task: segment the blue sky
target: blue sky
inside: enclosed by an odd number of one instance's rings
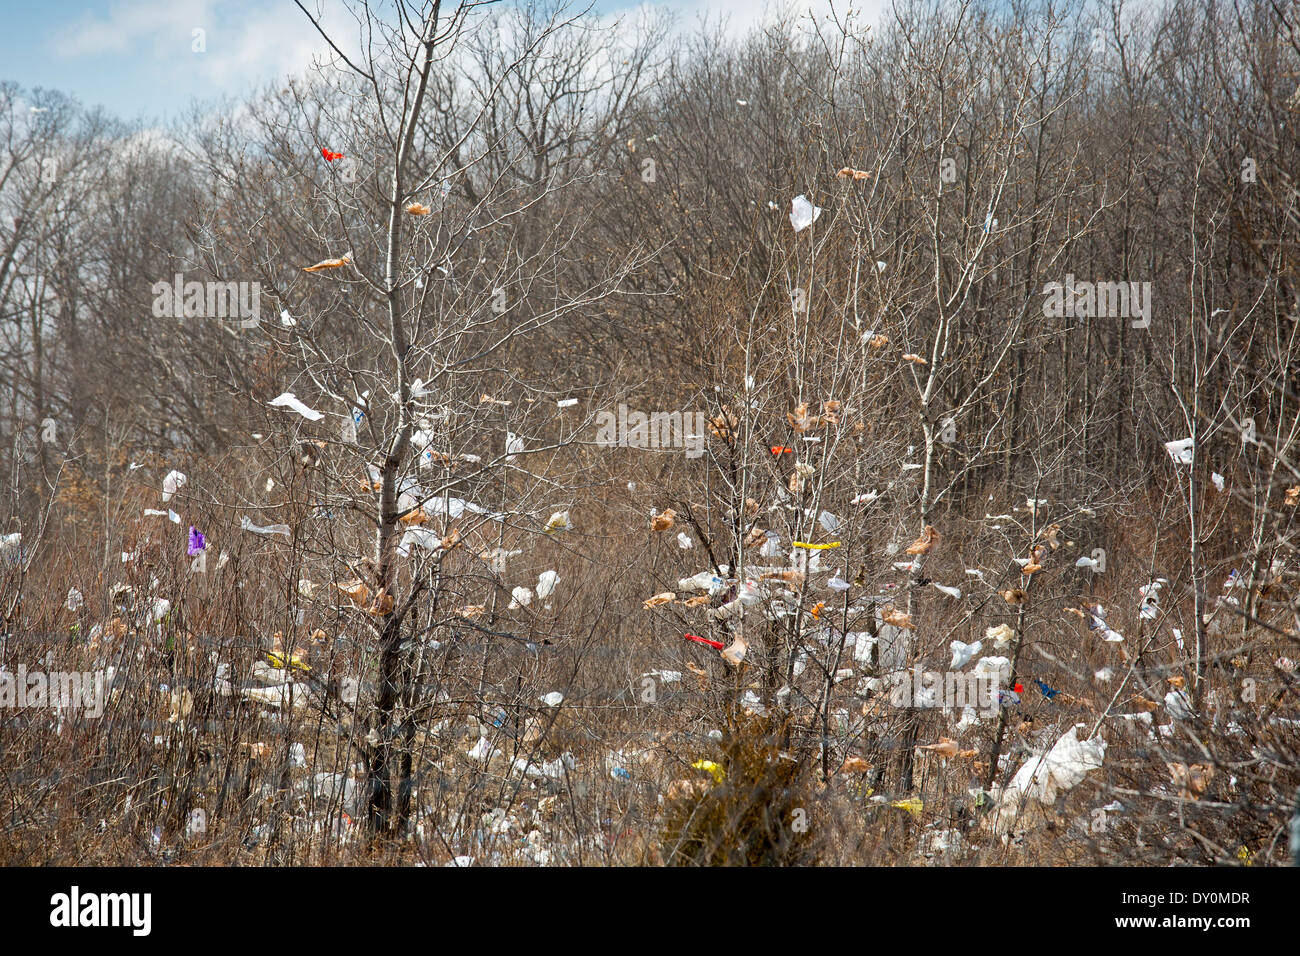
[[[101,105],[121,118],[164,121],[187,107],[195,96],[204,100],[225,95],[239,96],[260,81],[305,70],[325,46],[292,0],[38,0],[26,3],[9,3],[4,13],[5,30],[0,31],[0,79],[15,81],[29,91],[39,86],[71,94],[88,106]],[[704,12],[730,16],[733,29],[742,29],[761,17],[764,0],[650,0],[651,4],[677,9],[688,23]],[[606,15],[630,9],[634,0],[597,0],[596,9]],[[333,17],[342,29],[351,23],[337,0],[325,3],[327,22]],[[204,30],[205,52],[193,51],[195,29]],[[308,9],[315,9],[320,0],[304,0]],[[881,0],[867,0],[866,7],[877,6]],[[797,4],[807,9],[809,0]]]

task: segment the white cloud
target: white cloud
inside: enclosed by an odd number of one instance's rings
[[[207,53],[200,64],[200,73],[215,86],[224,89],[239,85],[250,77],[279,79],[287,74],[301,74],[308,70],[314,59],[326,62],[338,57],[297,5],[282,3],[251,11],[233,24],[224,24],[216,44],[210,36]],[[356,21],[336,4],[321,18],[323,27],[338,47],[354,57],[358,47]]]
[[[56,34],[50,45],[53,53],[67,59],[86,57],[125,57],[147,62],[169,74],[184,72],[197,81],[191,85],[214,94],[242,92],[255,82],[306,72],[315,57],[325,61],[336,56],[300,9],[292,3],[269,0],[121,0],[102,14],[88,13]],[[350,53],[358,48],[358,27],[352,16],[338,4],[331,4],[322,22],[338,46]],[[204,51],[193,50],[194,29],[204,29]]]
[[[149,40],[156,53],[171,45],[189,52],[192,30],[213,23],[213,0],[126,0],[113,5],[105,16],[87,12],[53,44],[54,51],[64,57],[94,56],[103,54],[135,52]]]
[[[170,84],[170,92],[207,97],[229,94],[238,97],[257,84],[307,73],[315,62],[328,63],[337,57],[301,10],[288,0],[116,0],[104,10],[87,13],[67,24],[57,24],[49,42],[50,53],[64,60],[95,59],[94,69],[136,75],[143,84]],[[809,15],[824,29],[833,4],[828,0],[645,0],[594,16],[597,24],[607,25],[615,19],[622,21],[618,40],[635,38],[648,11],[674,11],[680,32],[694,31],[705,21],[712,27],[725,22],[725,36],[735,39],[787,12],[797,15],[805,29],[813,27]],[[322,12],[325,29],[338,46],[351,55],[362,46],[357,21],[344,3],[307,3],[308,9]],[[878,24],[893,0],[855,0],[859,23]],[[610,69],[613,48],[603,46],[590,66],[593,70]],[[192,30],[204,29],[205,51],[192,51]],[[834,7],[841,20],[850,9],[848,0],[835,0]]]

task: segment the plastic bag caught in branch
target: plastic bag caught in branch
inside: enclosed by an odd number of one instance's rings
[[[1059,793],[1068,791],[1083,781],[1088,772],[1102,767],[1107,743],[1100,737],[1079,741],[1076,734],[1083,724],[1078,724],[1056,741],[1051,750],[1042,756],[1029,759],[1017,772],[1002,795],[1002,804],[1021,795],[1035,799],[1043,805],[1053,805]]]
[[[265,536],[276,534],[280,534],[288,537],[291,535],[291,530],[288,524],[275,524],[266,526],[262,526],[255,524],[245,516],[241,516],[240,526],[242,530]]]
[[[268,404],[275,407],[286,407],[300,414],[309,420],[316,421],[324,417],[323,413],[310,408],[299,400],[292,392],[285,392],[273,399]]]
[[[522,554],[522,550],[507,550],[500,547],[492,550],[480,553],[479,557],[486,562],[493,573],[500,575],[506,572],[507,561],[512,557]]]
[[[1193,464],[1194,448],[1194,442],[1193,438],[1164,442],[1165,449],[1175,463],[1189,465]]]
[[[723,578],[709,571],[702,571],[688,578],[678,579],[678,590],[691,591],[695,590],[706,591],[714,595],[725,589],[726,583]]]
[[[970,643],[965,643],[954,639],[950,644],[952,655],[950,669],[957,670],[963,667],[982,650],[982,642],[978,641]]]
[[[726,662],[734,666],[739,666],[747,653],[748,647],[742,636],[738,635],[733,639],[733,643],[724,650],[721,655]]]
[[[407,527],[396,548],[396,552],[403,557],[409,556],[410,549],[414,544],[432,553],[440,552],[443,548],[443,539],[435,530],[421,526]]]
[[[186,475],[176,470],[171,470],[164,478],[162,500],[166,502],[170,501],[175,494],[187,484],[188,479]]]
[[[790,221],[795,232],[800,232],[809,227],[819,218],[823,210],[813,205],[803,193],[793,199],[791,205]]]
[[[669,530],[674,526],[676,513],[673,509],[669,508],[662,512],[651,516],[651,530],[657,532]]]
[[[331,269],[340,268],[350,264],[351,259],[348,254],[338,258],[331,258],[323,260],[309,267],[303,267],[303,271],[313,273]]]

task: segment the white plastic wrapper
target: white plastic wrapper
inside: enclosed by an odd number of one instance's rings
[[[324,417],[323,413],[312,409],[296,398],[293,392],[285,392],[268,402],[272,407],[284,407],[296,412],[311,421],[317,421]]]
[[[802,193],[793,199],[791,205],[790,221],[795,232],[800,232],[809,227],[819,218],[823,210],[815,206]]]
[[[176,470],[172,470],[163,478],[163,489],[162,500],[166,502],[170,501],[178,491],[186,485],[189,480],[186,475]]]

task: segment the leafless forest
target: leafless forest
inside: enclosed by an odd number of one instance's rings
[[[1300,10],[1289,0],[1119,2],[900,2],[880,21],[780,13],[744,36],[643,9],[612,17],[576,6],[356,0],[350,33],[328,30],[304,1],[300,29],[320,39],[319,66],[234,102],[203,103],[166,128],[124,122],[53,91],[0,84],[0,861],[7,864],[842,865],[1288,865],[1300,851],[1300,193]]]

